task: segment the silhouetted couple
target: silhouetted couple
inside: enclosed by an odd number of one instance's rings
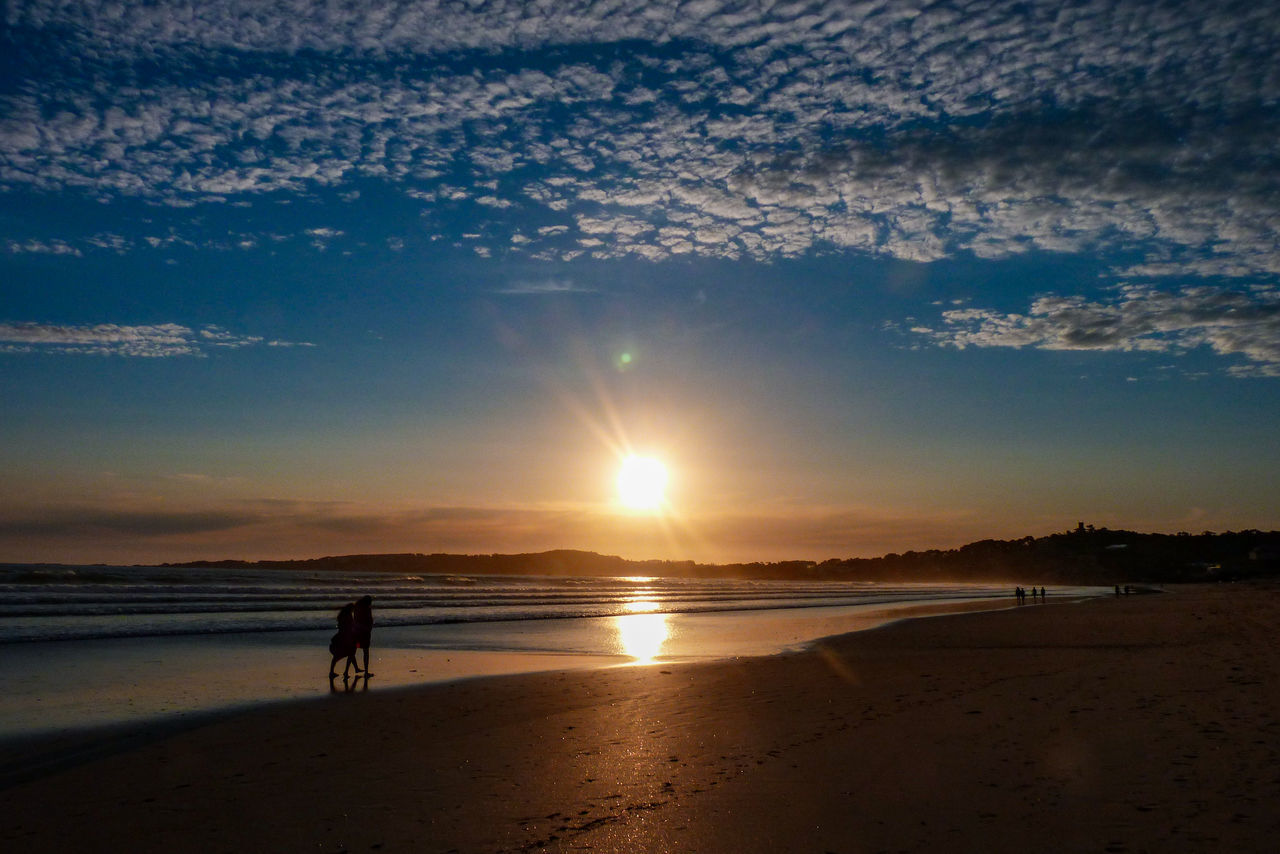
[[[1030,587],[1030,594],[1034,603],[1038,595],[1041,602],[1045,601],[1045,588],[1040,587],[1038,593],[1036,587]],[[1027,595],[1027,591],[1019,585],[1015,589],[1015,596],[1019,604],[1025,604]]]
[[[354,666],[356,673],[362,673],[361,667],[356,663],[355,655],[358,649],[363,649],[364,673],[366,678],[373,675],[369,670],[369,653],[373,623],[371,596],[367,595],[360,599],[346,604],[340,610],[337,617],[338,630],[331,640],[329,647],[332,657],[329,675],[331,679],[337,678],[336,663],[341,657],[347,659],[343,674],[344,679],[347,678],[350,668]]]

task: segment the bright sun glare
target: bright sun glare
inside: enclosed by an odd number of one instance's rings
[[[652,511],[660,507],[663,501],[668,475],[665,466],[657,459],[632,455],[623,460],[617,479],[617,487],[619,499],[623,505],[632,510]]]

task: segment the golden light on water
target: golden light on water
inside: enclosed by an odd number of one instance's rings
[[[613,618],[623,653],[633,658],[635,664],[651,663],[661,652],[663,645],[669,636],[668,615],[661,613],[634,613]]]

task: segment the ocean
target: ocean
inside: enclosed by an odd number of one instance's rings
[[[661,664],[777,653],[799,648],[827,636],[871,627],[924,607],[943,612],[972,606],[1015,607],[1011,587],[981,584],[918,584],[628,577],[458,576],[215,568],[0,565],[0,640],[6,644],[7,689],[0,697],[0,739],[197,714],[257,704],[503,674],[635,664]],[[375,624],[371,664],[374,679],[328,680],[328,644],[340,606],[365,594],[373,596]],[[1078,598],[1110,592],[1099,588],[1055,588],[1051,598]]]
[[[367,594],[374,598],[378,627],[479,623],[509,623],[534,620],[608,617],[636,613],[700,613],[882,604],[1010,596],[1008,586],[963,584],[945,585],[628,577],[460,576],[316,572],[276,569],[233,569],[144,566],[0,566],[0,643],[329,629],[341,604]]]

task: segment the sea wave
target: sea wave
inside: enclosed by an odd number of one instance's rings
[[[270,569],[163,567],[9,567],[0,567],[0,640],[7,642],[320,629],[332,628],[336,611],[344,603],[365,594],[373,596],[379,626],[394,626],[612,616],[641,612],[688,613],[932,601],[1010,596],[1008,588],[981,584],[925,585],[875,583],[630,577],[479,576],[312,572]]]

